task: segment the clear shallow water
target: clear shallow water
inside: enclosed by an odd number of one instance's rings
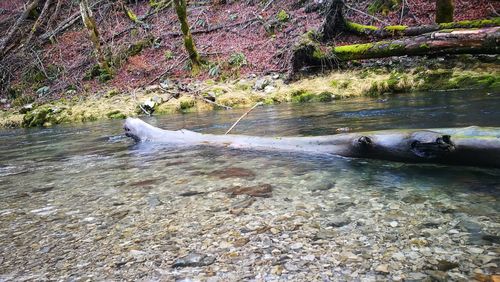
[[[162,279],[277,280],[328,280],[413,279],[430,277],[442,268],[439,261],[456,262],[458,266],[444,272],[450,280],[471,279],[479,271],[485,275],[498,272],[500,223],[500,170],[492,169],[404,164],[378,161],[288,154],[253,152],[200,147],[185,149],[171,148],[156,144],[136,144],[122,135],[121,120],[73,126],[58,126],[46,129],[21,129],[0,131],[0,280],[79,279]],[[405,128],[424,128],[477,126],[500,126],[500,95],[496,93],[437,93],[390,96],[380,99],[353,99],[324,104],[284,105],[257,109],[235,128],[234,134],[277,136],[336,134],[338,129],[347,127],[354,131]],[[245,110],[146,118],[149,123],[168,129],[185,128],[205,133],[223,133]],[[218,258],[211,266],[175,269],[171,267],[176,258],[195,250]],[[252,187],[269,184],[272,188],[271,198],[230,197],[224,190],[235,186]],[[376,266],[390,265],[388,273],[376,271]],[[187,191],[204,192],[190,197],[180,196]]]

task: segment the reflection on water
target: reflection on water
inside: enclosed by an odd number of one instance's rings
[[[436,258],[461,264],[449,278],[472,277],[476,268],[487,274],[495,272],[500,222],[500,206],[497,202],[500,192],[500,170],[395,163],[372,160],[360,160],[337,157],[254,152],[202,147],[178,149],[157,144],[134,144],[122,135],[122,121],[109,121],[75,126],[58,126],[46,129],[19,129],[0,132],[0,279],[78,278],[92,273],[94,279],[135,279],[147,277],[153,279],[211,276],[199,269],[177,272],[169,268],[174,259],[193,250],[209,252],[219,257],[213,268],[220,279],[237,279],[253,273],[253,278],[272,279],[281,276],[285,279],[304,279],[320,265],[329,265],[329,278],[338,277],[349,280],[362,278],[393,279],[429,274],[425,269],[440,269]],[[337,128],[347,127],[355,131],[401,128],[428,128],[476,125],[483,126],[500,126],[500,95],[483,93],[433,93],[392,96],[381,99],[354,99],[326,104],[284,105],[257,109],[236,127],[234,134],[281,136],[335,134]],[[244,110],[147,118],[148,123],[170,129],[186,128],[205,133],[223,133]],[[272,198],[259,199],[238,217],[230,212],[241,198],[234,199],[220,191],[234,186],[251,187],[264,184],[273,186]],[[228,251],[219,244],[223,240],[231,242],[235,232],[244,237],[257,223],[276,224],[272,232],[250,237],[248,244],[230,249],[240,255],[240,261],[226,258]],[[265,261],[274,258],[273,248],[279,250],[280,256],[289,251],[289,261],[282,263],[287,272],[277,274]],[[324,230],[336,230],[325,246],[314,241]],[[391,274],[383,274],[373,271],[377,263],[394,264]],[[280,245],[298,241],[302,242],[301,253],[292,247],[293,252]],[[323,253],[304,265],[304,258],[316,252]],[[136,257],[136,248],[145,253],[142,265]],[[201,192],[191,197],[178,196],[187,191]],[[251,259],[253,264],[245,268],[246,259]],[[128,268],[115,267],[124,261]],[[220,176],[221,171],[232,175]],[[472,253],[473,257],[459,254]]]

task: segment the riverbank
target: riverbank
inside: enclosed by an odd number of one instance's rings
[[[250,107],[259,101],[267,105],[283,103],[331,102],[335,100],[351,97],[386,95],[396,93],[430,90],[475,89],[481,88],[500,89],[500,65],[496,56],[479,59],[465,56],[455,58],[450,62],[443,59],[432,59],[423,64],[413,62],[408,66],[405,61],[368,62],[363,65],[352,65],[349,69],[339,70],[324,74],[306,77],[290,83],[285,83],[285,74],[275,74],[264,76],[251,75],[240,79],[224,81],[205,80],[188,83],[184,81],[165,80],[157,84],[122,92],[114,87],[95,94],[83,93],[77,95],[68,92],[66,96],[48,103],[26,103],[21,98],[11,101],[3,101],[10,104],[10,108],[0,113],[0,127],[22,127],[49,126],[62,123],[77,123],[107,119],[121,119],[132,116],[195,112],[212,110]]]

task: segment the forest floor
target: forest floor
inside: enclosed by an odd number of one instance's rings
[[[324,73],[288,84],[283,81],[288,70],[292,47],[303,34],[320,26],[322,19],[321,11],[310,11],[312,1],[271,0],[263,2],[246,1],[221,4],[198,2],[190,4],[188,15],[196,45],[207,64],[201,73],[194,77],[190,72],[177,18],[172,8],[164,9],[145,20],[143,24],[133,24],[115,4],[103,4],[95,12],[105,49],[115,58],[127,55],[116,63],[112,79],[104,82],[96,78],[87,78],[90,71],[96,64],[91,45],[83,26],[79,23],[59,35],[52,41],[33,51],[30,56],[17,59],[10,68],[12,74],[11,91],[0,94],[0,126],[20,126],[30,126],[68,122],[94,120],[102,118],[119,118],[130,115],[187,111],[217,108],[248,106],[256,102],[273,103],[288,101],[302,102],[317,100],[327,101],[340,97],[377,94],[426,89],[432,81],[421,75],[423,70],[449,82],[442,88],[498,86],[499,66],[497,57],[485,57],[455,56],[451,61],[435,58],[416,60],[405,58],[390,60],[373,60],[363,64],[353,63],[333,72]],[[353,1],[347,1],[346,17],[356,22],[380,26],[389,24],[415,26],[433,23],[436,1],[407,0],[404,7],[367,14],[371,1]],[[495,17],[500,7],[500,2],[483,0],[465,1],[456,0],[455,21]],[[23,1],[0,2],[0,29],[6,29],[9,17],[22,10]],[[336,45],[366,42],[369,38],[345,34],[333,40]],[[126,4],[140,17],[148,13],[150,4],[144,0]],[[59,16],[61,20],[78,11],[78,7],[70,6]],[[318,98],[312,99],[312,94],[323,94]],[[38,112],[31,110],[33,106],[39,108]]]

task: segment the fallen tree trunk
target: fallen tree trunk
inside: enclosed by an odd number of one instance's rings
[[[399,130],[341,134],[328,136],[308,137],[286,137],[280,138],[237,135],[222,135],[202,134],[187,130],[170,131],[157,128],[146,123],[139,119],[128,118],[124,125],[125,134],[138,142],[160,142],[177,146],[194,146],[203,145],[252,150],[299,152],[317,154],[328,154],[349,157],[380,159],[394,161],[417,163],[431,163],[491,167],[500,168],[500,128],[486,128],[474,127],[422,130]]]
[[[346,21],[345,26],[346,30],[352,33],[377,37],[384,38],[398,36],[416,36],[436,31],[448,29],[475,29],[480,28],[500,26],[500,17],[490,19],[474,20],[468,20],[462,21],[427,25],[413,26],[395,25],[391,26],[391,25],[379,28],[375,26],[358,24],[350,21]]]
[[[466,29],[500,26],[500,17],[489,19],[467,20],[456,22],[449,20],[429,25],[423,25],[412,27],[400,25],[388,25],[384,27],[378,27],[370,25],[365,25],[350,21],[344,17],[344,11],[345,3],[341,0],[331,0],[326,4],[327,8],[325,12],[325,18],[318,32],[318,38],[323,41],[327,41],[342,33],[346,32],[361,35],[365,35],[383,38],[397,36],[415,36],[440,30],[447,29],[454,29],[461,28]],[[354,8],[346,6],[351,9]]]
[[[434,32],[414,37],[360,44],[333,47],[323,51],[317,42],[308,38],[303,39],[303,41],[295,47],[291,62],[292,73],[296,73],[305,67],[323,67],[327,66],[334,67],[340,62],[363,59],[382,58],[396,56],[412,56],[433,55],[456,54],[500,54],[500,27],[490,27],[492,28],[440,31]]]

